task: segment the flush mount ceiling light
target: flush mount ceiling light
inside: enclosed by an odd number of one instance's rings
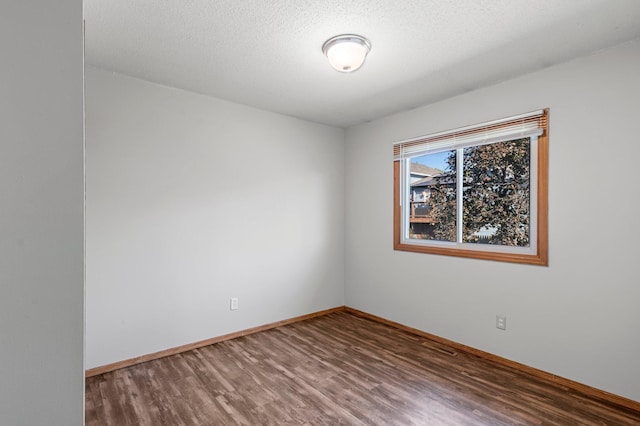
[[[346,73],[352,72],[361,67],[365,59],[371,48],[371,44],[368,39],[358,35],[352,34],[345,34],[332,37],[323,44],[322,49],[323,53],[327,56],[330,63],[336,70]]]

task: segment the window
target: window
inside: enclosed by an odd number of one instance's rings
[[[394,144],[394,249],[398,250],[539,265],[547,265],[548,112],[548,109],[426,136]]]

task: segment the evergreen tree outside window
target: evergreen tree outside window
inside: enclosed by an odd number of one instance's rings
[[[542,265],[548,265],[547,238],[548,110],[543,110],[401,142],[394,144],[394,249],[400,250]]]

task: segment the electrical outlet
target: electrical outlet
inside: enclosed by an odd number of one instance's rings
[[[239,301],[237,297],[234,297],[230,299],[230,310],[236,310],[238,309]]]
[[[506,330],[506,316],[502,315],[496,315],[496,328],[503,330]]]

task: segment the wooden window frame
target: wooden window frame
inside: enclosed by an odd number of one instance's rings
[[[394,228],[393,241],[394,250],[468,258],[543,266],[548,266],[548,109],[544,109],[545,122],[542,133],[537,139],[537,220],[536,253],[532,254],[513,253],[466,249],[458,247],[448,247],[411,244],[402,241],[403,230],[402,223],[401,189],[402,185],[401,166],[400,161],[394,161],[394,171],[393,224]]]

